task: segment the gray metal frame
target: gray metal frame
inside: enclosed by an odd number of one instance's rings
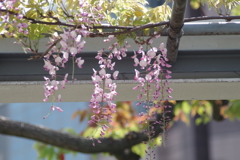
[[[177,100],[206,99],[240,99],[240,62],[240,49],[239,22],[230,23],[222,22],[217,23],[209,22],[201,22],[199,23],[189,23],[184,26],[184,35],[181,39],[178,53],[178,57],[176,62],[171,69],[173,73],[172,75],[173,79],[170,80],[171,86],[174,90],[172,94],[173,98]],[[48,72],[44,71],[43,67],[44,63],[43,60],[27,60],[32,54],[24,54],[21,47],[17,45],[13,45],[14,39],[2,39],[0,45],[0,102],[5,103],[11,103],[42,102],[43,97],[43,76],[48,76]],[[76,69],[75,74],[76,81],[73,82],[70,80],[65,89],[58,92],[63,96],[63,101],[69,102],[82,101],[89,101],[93,90],[93,86],[90,78],[93,73],[92,68],[99,69],[97,62],[94,58],[98,50],[109,47],[110,43],[103,43],[103,38],[88,38],[83,52],[79,54],[85,61],[82,69]],[[117,80],[118,86],[117,90],[119,93],[115,100],[118,101],[132,101],[139,100],[136,98],[140,91],[133,91],[132,88],[138,84],[133,80],[134,72],[133,60],[130,58],[133,53],[130,49],[127,56],[121,61],[117,61],[115,69],[120,71],[119,79]],[[69,61],[66,68],[59,71],[58,74],[63,75],[67,73],[71,74],[72,70],[72,65]],[[158,47],[161,42],[166,42],[167,36],[163,36],[153,42],[153,46]],[[46,48],[45,44],[49,38],[44,38],[40,43],[40,52],[44,52]],[[132,46],[132,49],[137,49],[138,46],[130,39],[129,42]],[[60,76],[59,80],[63,79]]]

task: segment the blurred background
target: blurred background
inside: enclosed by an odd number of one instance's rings
[[[197,113],[194,117],[188,116],[182,111],[186,110],[183,104],[180,108],[182,113],[178,113],[179,111],[175,109],[174,113],[177,115],[174,119],[175,121],[169,130],[166,143],[166,147],[160,146],[154,150],[157,155],[156,159],[173,160],[237,160],[240,156],[239,147],[240,149],[240,124],[239,120],[233,119],[232,121],[225,119],[220,121],[212,120],[205,124],[203,122],[196,126],[196,119],[200,117]],[[73,119],[72,117],[74,112],[78,110],[83,110],[87,108],[88,103],[84,102],[70,103],[62,102],[64,103],[55,103],[55,105],[61,107],[65,112],[51,112],[48,118],[42,119],[49,111],[51,103],[29,103],[23,104],[19,103],[11,104],[1,104],[0,109],[0,114],[12,120],[20,121],[43,126],[57,130],[61,130],[64,128],[71,128],[75,130],[75,132],[80,134],[87,126],[86,118],[80,123],[78,118]],[[38,155],[36,150],[33,148],[35,141],[27,139],[4,135],[0,135],[0,160],[16,160],[37,159]],[[93,159],[102,160],[115,160],[115,157],[107,157],[100,154],[94,156],[87,154],[77,153],[76,155],[70,154],[64,154],[64,160],[71,160],[80,159],[89,160]],[[136,102],[132,103],[137,113],[145,110],[140,106],[135,106]]]

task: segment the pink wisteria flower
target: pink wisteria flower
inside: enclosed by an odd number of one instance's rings
[[[73,47],[71,47],[70,50],[71,55],[74,57],[76,56],[74,55],[76,55],[78,51],[77,48]]]
[[[114,35],[109,35],[108,38],[103,40],[106,44],[107,43],[111,41],[114,37]]]
[[[18,14],[17,17],[18,19],[22,19],[23,17],[23,15],[22,14]]]
[[[145,70],[143,76],[145,77],[140,77],[140,71],[139,71],[135,69],[135,75],[134,79],[140,83],[140,84],[134,87],[133,89],[136,90],[140,89],[140,94],[137,99],[141,99],[143,95],[147,95],[145,93],[153,90],[152,99],[157,100],[161,94],[161,96],[162,101],[164,99],[164,95],[161,93],[166,91],[168,95],[169,94],[173,91],[169,87],[165,89],[167,84],[168,86],[168,82],[167,80],[171,78],[171,73],[168,69],[166,69],[171,67],[171,65],[167,63],[168,60],[166,56],[166,48],[164,48],[164,44],[162,42],[159,47],[161,53],[158,53],[158,51],[156,47],[152,47],[151,49],[147,51],[147,55],[142,49],[142,46],[139,46],[139,51],[138,51],[140,58],[138,58],[138,56],[135,52],[134,54],[131,58],[134,60],[135,66],[140,65],[142,70],[143,69]],[[161,83],[162,79],[160,79],[165,77],[166,80],[165,83]],[[170,94],[166,97],[171,98]],[[152,89],[152,85],[154,86],[154,90]],[[148,82],[148,85],[145,83]]]
[[[53,57],[55,58],[56,65],[60,66],[60,65],[62,62],[62,58],[59,56],[54,55]]]
[[[64,34],[60,34],[60,35],[63,40],[63,42],[67,41],[69,37],[68,34],[67,35],[65,31]],[[62,42],[61,40],[60,44]]]
[[[77,36],[77,34],[75,30],[74,30],[70,32],[70,34],[72,38],[76,38]]]
[[[82,68],[82,66],[84,62],[83,58],[82,60],[81,57],[80,57],[78,58],[77,58],[75,62],[76,62],[79,68]]]
[[[150,58],[154,58],[156,55],[157,49],[158,48],[154,47],[148,51],[147,54]]]
[[[59,112],[63,112],[63,110],[59,107],[52,105],[51,108],[52,111],[56,110],[55,109],[59,111]]]
[[[74,20],[70,18],[66,20],[68,24],[76,25],[76,21],[79,24],[77,28],[65,28],[61,34],[56,32],[50,37],[47,45],[48,49],[48,53],[43,58],[44,63],[43,67],[50,74],[51,78],[45,77],[44,87],[44,101],[47,101],[52,95],[53,101],[56,100],[61,101],[61,95],[54,97],[56,91],[59,87],[59,85],[64,89],[67,82],[67,73],[62,81],[58,80],[57,70],[58,71],[60,67],[65,67],[66,63],[71,58],[75,59],[81,52],[84,48],[85,43],[84,38],[88,36],[91,33],[89,29],[93,26],[101,24],[102,20],[104,19],[104,15],[101,10],[102,9],[101,4],[91,4],[83,0],[79,0],[80,9],[77,9],[74,15]],[[99,64],[102,65],[100,70],[92,76],[93,82],[96,88],[95,92],[92,98],[96,100],[91,102],[96,106],[95,112],[98,113],[101,111],[98,107],[98,103],[100,103],[103,98],[105,102],[109,102],[113,99],[114,95],[117,95],[116,89],[116,85],[111,78],[111,75],[115,79],[117,79],[118,73],[116,70],[112,75],[106,72],[110,69],[114,71],[115,62],[111,60],[114,56],[119,59],[126,56],[126,47],[119,49],[118,43],[114,43],[111,47],[115,48],[114,54],[110,55],[107,61],[99,52]],[[21,21],[24,17],[24,12],[19,8],[14,7],[14,5],[17,0],[5,0],[0,3],[0,9],[5,9],[15,11],[20,11],[13,15],[14,19],[12,22],[14,28],[17,28],[16,31],[12,31],[8,36],[12,36],[16,33],[22,36],[23,34],[27,35],[29,31],[28,26],[31,22],[25,22]],[[6,12],[4,15],[0,15],[4,23],[8,23],[4,26],[7,31],[10,27],[8,22],[12,19],[10,16],[10,12]],[[81,68],[85,61],[80,57],[75,60],[79,68]],[[108,91],[103,91],[107,89],[99,87],[103,81],[106,82]],[[24,44],[24,48],[29,51],[33,51],[32,47]],[[56,110],[63,111],[58,107],[52,105],[51,108],[52,110]],[[110,40],[114,39],[114,35],[109,35],[108,38]],[[23,45],[23,42],[20,43]],[[110,119],[110,116],[107,118]]]
[[[62,100],[61,99],[61,95],[59,94],[57,99],[60,103]]]
[[[65,84],[69,81],[67,80],[68,74],[69,73],[65,74],[64,78],[60,83],[60,84],[63,90],[64,88],[65,90]]]
[[[115,71],[113,74],[113,78],[116,79],[117,79],[117,77],[119,73],[119,71]]]
[[[69,53],[65,51],[63,51],[62,50],[63,56],[62,62],[65,63],[68,61],[69,57]]]
[[[134,58],[134,66],[137,66],[139,63],[139,59],[138,58]]]
[[[103,65],[102,64],[102,68],[99,72],[100,77],[104,77],[106,74],[105,66]],[[103,67],[104,67],[104,68],[103,69]]]
[[[107,110],[111,112],[111,113],[115,113],[116,111],[115,106],[116,108],[116,104],[112,102],[114,98],[118,93],[116,92],[117,84],[112,81],[111,76],[114,78],[112,79],[117,79],[119,72],[120,71],[114,71],[112,75],[107,73],[107,69],[114,70],[115,62],[112,62],[113,57],[117,57],[118,60],[120,60],[122,55],[123,56],[127,56],[124,54],[120,54],[123,52],[127,52],[126,48],[119,48],[119,43],[115,43],[110,46],[107,48],[111,51],[110,52],[107,57],[107,58],[103,57],[104,53],[104,49],[98,51],[97,56],[95,57],[98,61],[100,69],[101,70],[97,71],[93,69],[94,72],[92,76],[92,81],[95,87],[94,92],[90,101],[90,105],[89,106],[92,110],[95,115],[91,117],[91,120],[87,123],[93,124],[97,124],[102,120],[106,120],[110,123],[112,121],[112,117],[109,113],[109,115],[103,115],[105,114]],[[107,128],[109,128],[105,125],[102,129],[100,136],[102,137],[105,133],[104,133]],[[109,107],[106,111],[106,108],[103,108],[101,104],[104,102],[108,102],[107,103]],[[109,41],[115,37],[113,36],[109,36],[107,42],[109,39]]]
[[[114,37],[114,35],[109,35],[108,37],[111,41]]]

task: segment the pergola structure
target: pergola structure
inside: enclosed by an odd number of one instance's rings
[[[240,99],[240,84],[239,86],[240,76],[240,23],[236,22],[228,23],[221,23],[204,22],[196,24],[194,23],[187,24],[183,27],[184,35],[181,39],[177,58],[171,69],[173,78],[170,81],[171,87],[175,90],[172,94],[173,98],[177,100],[206,99]],[[0,102],[5,103],[42,102],[43,93],[43,76],[49,75],[42,67],[44,64],[42,60],[27,60],[32,54],[24,54],[21,47],[13,44],[14,39],[3,39],[0,44],[0,82],[1,86],[0,91]],[[88,38],[86,44],[85,51],[80,55],[85,59],[85,63],[82,69],[76,69],[75,74],[77,81],[71,82],[71,79],[65,90],[60,90],[64,101],[70,102],[79,101],[88,101],[93,90],[93,86],[90,79],[93,73],[92,68],[98,68],[95,58],[96,52],[104,46],[108,46],[102,42],[102,38]],[[117,90],[119,93],[115,100],[120,101],[133,101],[137,100],[138,92],[131,90],[137,83],[133,80],[134,74],[133,60],[130,58],[133,53],[129,50],[128,57],[116,62],[116,68],[121,73],[117,82],[119,86]],[[58,73],[63,75],[66,73],[71,73],[71,63],[68,63],[67,68],[61,69]],[[162,42],[166,42],[168,36],[163,36],[153,43],[154,46],[158,46]],[[47,38],[41,41],[40,51],[44,51]]]
[[[240,63],[240,42],[240,21],[234,20],[229,22],[223,21],[201,21],[186,23],[184,24],[184,17],[184,13],[186,6],[186,0],[175,1],[172,13],[172,17],[169,24],[169,28],[163,32],[162,37],[154,41],[154,46],[158,46],[160,43],[165,42],[168,50],[168,57],[173,64],[171,70],[173,73],[170,81],[171,87],[175,90],[172,94],[173,98],[177,100],[206,99],[239,99]],[[21,47],[13,45],[14,39],[3,39],[0,44],[0,82],[1,86],[0,93],[0,101],[4,103],[19,102],[41,102],[42,92],[43,76],[47,76],[47,72],[42,69],[43,64],[42,60],[27,60],[32,54],[24,54]],[[92,68],[98,68],[96,61],[94,58],[97,51],[108,46],[102,42],[102,38],[88,38],[84,51],[79,55],[84,58],[86,63],[84,64],[83,69],[79,69],[75,71],[75,77],[78,81],[70,82],[66,89],[60,92],[64,96],[63,101],[69,102],[80,101],[88,101],[91,95],[93,88],[90,78],[93,72]],[[121,61],[116,62],[116,68],[121,73],[117,82],[119,86],[117,90],[119,93],[115,100],[120,101],[126,100],[133,101],[137,100],[138,92],[128,89],[134,87],[137,83],[133,80],[134,74],[134,68],[132,64],[133,60],[130,58],[134,51],[129,51],[128,56]],[[46,48],[47,37],[41,41],[40,47],[40,52],[44,52]],[[57,74],[71,73],[71,67],[65,69],[61,69]],[[136,43],[129,42],[133,47],[131,48],[137,48]],[[70,62],[67,66],[71,66]]]
[[[215,21],[203,21],[184,23],[184,12],[186,5],[186,0],[176,1],[173,7],[172,16],[169,27],[159,39],[155,40],[153,46],[158,46],[162,42],[166,43],[168,51],[168,56],[173,64],[172,71],[172,79],[169,81],[171,86],[174,90],[172,94],[174,100],[211,99],[239,99],[240,83],[240,21],[234,20],[227,22],[225,20]],[[2,103],[41,102],[43,97],[42,91],[43,77],[49,74],[42,69],[43,64],[43,60],[27,60],[32,54],[24,54],[21,47],[17,45],[13,45],[14,39],[2,39],[0,45],[0,100]],[[101,49],[108,46],[102,42],[103,38],[88,38],[86,44],[84,51],[79,55],[85,59],[85,63],[82,69],[77,69],[75,72],[76,81],[70,81],[64,90],[60,90],[64,101],[68,102],[83,101],[89,101],[93,90],[93,86],[91,82],[92,68],[98,68],[95,58],[96,52]],[[118,101],[133,101],[137,100],[138,92],[131,90],[137,83],[133,80],[134,72],[133,60],[131,58],[133,51],[130,50],[127,57],[120,61],[116,61],[116,68],[120,73],[119,79],[117,80],[118,86],[117,90],[119,94],[115,100]],[[63,75],[66,73],[71,73],[72,64],[68,63],[66,68],[59,71],[58,74]],[[47,38],[40,41],[40,52],[44,52],[46,48]],[[129,41],[133,48],[137,48],[136,44]]]

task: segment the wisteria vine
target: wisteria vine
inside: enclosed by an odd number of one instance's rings
[[[79,68],[83,67],[85,60],[80,56],[86,42],[84,39],[90,35],[90,31],[92,27],[101,23],[105,16],[101,11],[102,8],[100,4],[90,4],[82,0],[79,0],[80,9],[78,9],[73,17],[69,16],[66,22],[77,27],[66,27],[61,30],[64,32],[54,32],[49,38],[46,52],[40,57],[36,49],[29,45],[27,40],[19,37],[17,43],[22,45],[25,50],[35,53],[39,58],[43,58],[44,64],[43,68],[49,73],[50,77],[44,77],[45,82],[43,87],[44,89],[44,102],[52,99],[51,111],[57,110],[61,112],[64,110],[54,105],[54,101],[61,101],[61,94],[55,95],[60,86],[64,89],[69,77],[67,72],[60,82],[57,73],[60,67],[65,68],[68,61],[72,60],[73,64],[72,72],[72,80],[74,80],[75,62]],[[155,155],[152,152],[153,141],[151,140],[154,136],[154,127],[150,122],[162,124],[163,133],[166,134],[167,117],[165,117],[165,109],[170,106],[163,102],[173,97],[170,96],[172,89],[168,87],[168,81],[171,77],[170,64],[168,64],[167,51],[162,42],[158,48],[152,46],[153,39],[159,37],[159,34],[155,34],[151,38],[144,42],[150,48],[145,50],[143,47],[143,42],[139,43],[139,38],[135,37],[134,41],[139,44],[139,47],[132,57],[133,61],[135,67],[140,66],[140,70],[135,69],[135,75],[134,80],[140,83],[132,89],[141,91],[137,99],[142,100],[138,103],[141,104],[146,108],[146,113],[139,113],[139,116],[146,116],[146,120],[138,122],[141,124],[147,124],[147,128],[145,131],[149,138],[147,142],[143,142],[149,146],[146,152],[150,159],[155,159]],[[120,60],[127,56],[127,51],[131,46],[126,42],[122,46],[116,41],[114,35],[110,35],[102,41],[105,43],[111,43],[108,48],[99,50],[95,58],[98,60],[99,68],[93,68],[92,82],[95,88],[91,97],[89,106],[94,115],[91,118],[87,123],[97,125],[101,130],[99,136],[103,138],[108,127],[107,123],[112,121],[111,114],[116,112],[115,108],[114,97],[117,96],[117,85],[115,81],[118,77],[119,71],[113,69],[116,63],[115,59]],[[8,31],[8,36],[27,37],[30,31],[28,27],[30,22],[26,20],[22,14],[9,14],[13,10],[20,10],[20,8],[13,8],[16,0],[0,1],[0,9],[10,10],[0,17],[4,20],[5,27]],[[158,114],[162,114],[162,119],[159,120],[156,118]],[[93,145],[95,145],[94,136],[88,138],[93,139]],[[15,17],[15,20],[11,21],[12,17]],[[58,18],[50,17],[58,21]],[[12,27],[18,29],[13,31]],[[49,115],[42,117],[45,119]],[[109,105],[106,108],[104,104]],[[163,141],[166,137],[163,135]],[[96,140],[101,143],[99,139]],[[66,15],[68,14],[66,10]]]

